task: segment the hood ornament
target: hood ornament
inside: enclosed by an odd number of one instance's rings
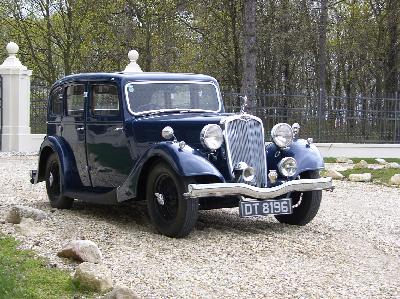
[[[246,95],[242,96],[239,96],[239,97],[241,100],[241,105],[240,114],[244,114],[246,113],[246,109],[248,105],[248,99]]]

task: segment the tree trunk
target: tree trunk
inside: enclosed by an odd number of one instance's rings
[[[256,66],[257,60],[256,37],[256,0],[244,0],[244,14],[243,23],[244,27],[243,34],[243,70],[242,85],[241,92],[247,95],[249,99],[249,106],[252,108],[256,107],[256,100],[255,96],[256,86]]]
[[[386,97],[394,97],[396,92],[398,89],[398,78],[397,80],[398,72],[398,52],[399,48],[398,41],[398,11],[399,7],[398,0],[388,0],[387,11],[387,24],[389,41],[387,51],[385,87]]]
[[[327,92],[326,89],[326,65],[327,57],[326,50],[327,28],[328,11],[327,0],[321,0],[320,3],[321,4],[320,11],[320,17],[318,29],[319,34],[318,63],[318,83],[320,100],[322,105],[325,105]]]

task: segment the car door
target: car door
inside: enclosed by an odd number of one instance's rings
[[[86,88],[87,83],[73,82],[66,85],[65,94],[65,103],[64,116],[61,121],[62,125],[62,136],[67,143],[71,148],[78,172],[83,186],[86,187],[91,187],[91,183],[88,170],[87,163],[85,139],[85,114],[86,116],[85,110],[87,93]]]
[[[117,83],[101,82],[92,82],[89,86],[89,106],[87,120],[87,130],[86,134],[88,161],[92,183],[93,187],[98,189],[103,188],[114,188],[121,185],[129,174],[132,164],[123,125],[123,118],[121,96]]]

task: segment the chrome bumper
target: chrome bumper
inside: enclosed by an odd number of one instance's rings
[[[289,181],[277,186],[269,188],[261,188],[248,185],[244,183],[222,183],[200,184],[188,184],[188,192],[184,194],[185,197],[190,198],[197,198],[219,196],[230,196],[234,195],[259,199],[271,199],[295,191],[299,192],[319,190],[333,190],[333,185],[331,176],[326,178],[310,179],[304,179]]]

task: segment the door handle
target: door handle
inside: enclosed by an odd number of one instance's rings
[[[123,127],[118,127],[113,130],[115,131],[122,131],[123,129]]]
[[[84,127],[79,127],[75,129],[78,131],[84,131]]]
[[[63,131],[63,126],[59,124],[58,126],[57,124],[57,127],[60,133],[61,132]]]

